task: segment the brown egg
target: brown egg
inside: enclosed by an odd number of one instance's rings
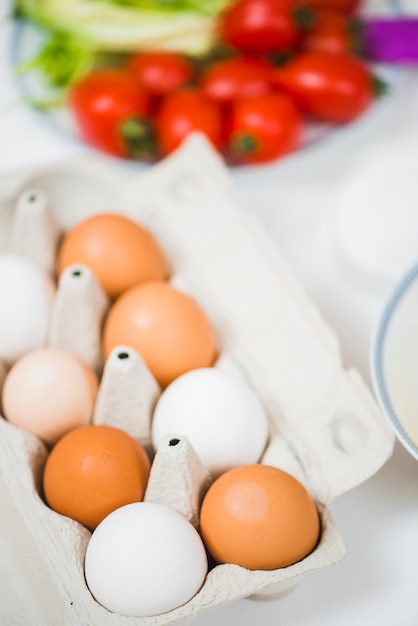
[[[47,459],[43,476],[44,495],[47,503],[52,509],[81,523],[92,530],[110,513],[121,506],[142,500],[150,471],[150,461],[143,447],[127,433],[114,427],[102,425],[89,425],[74,429],[62,437],[52,449]]]
[[[103,338],[103,346],[105,357],[118,345],[126,345],[136,350],[141,356],[150,370],[161,386],[165,387],[179,376],[193,369],[212,366],[217,354],[217,345],[214,331],[206,315],[194,299],[164,282],[151,282],[133,288],[121,295],[112,306],[105,322]]]
[[[209,552],[218,563],[230,563],[237,564],[252,570],[270,570],[286,567],[299,561],[312,552],[318,542],[320,527],[318,512],[314,503],[304,486],[291,475],[277,468],[260,464],[242,466],[230,470],[218,478],[209,489],[202,503],[200,522],[202,537]]]
[[[77,225],[65,235],[59,248],[57,260],[57,274],[60,275],[66,267],[75,264],[82,264],[89,268],[110,298],[114,299],[124,291],[135,285],[150,280],[165,280],[168,276],[168,266],[162,250],[151,233],[142,226],[125,216],[117,214],[103,213],[89,218]]]

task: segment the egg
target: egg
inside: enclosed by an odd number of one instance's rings
[[[46,461],[43,476],[43,486],[45,499],[50,508],[77,521],[92,530],[111,512],[121,506],[142,500],[150,471],[150,461],[143,447],[132,437],[120,429],[104,425],[88,425],[71,430],[59,440],[52,449]]]
[[[54,282],[47,272],[28,258],[15,254],[4,253],[0,255],[0,297],[1,301],[0,314],[0,358],[10,364],[27,352],[41,347],[46,344],[49,322],[53,305],[56,287]]]
[[[47,445],[51,446],[68,431],[76,427],[88,424],[92,419],[99,383],[97,375],[89,366],[76,356],[63,350],[47,348],[40,348],[26,354],[16,361],[7,374],[2,391],[2,401],[4,416],[12,423],[39,436]]]
[[[77,225],[64,236],[57,255],[57,272],[60,276],[65,268],[74,264],[81,264],[87,266],[92,272],[108,296],[113,299],[131,287],[149,280],[165,280],[168,276],[168,266],[163,251],[152,234],[145,228],[138,223],[123,215],[108,213],[101,213],[88,218]]]
[[[110,611],[127,616],[146,617],[168,612],[186,603],[200,590],[207,573],[207,559],[204,546],[197,531],[181,514],[166,506],[158,503],[141,502],[124,506],[107,516],[95,530],[87,546],[85,558],[85,578],[91,593],[100,604]]]
[[[163,438],[171,433],[176,433],[187,437],[203,464],[214,477],[236,466],[258,462],[265,448],[269,434],[268,417],[260,400],[251,387],[242,380],[212,367],[193,370],[176,379],[165,389],[159,398],[152,416],[151,433],[153,446],[156,451]]]
[[[111,307],[105,321],[103,335],[103,349],[106,359],[116,346],[125,345],[132,348],[138,352],[157,381],[164,388],[179,376],[193,369],[212,365],[217,355],[217,344],[214,330],[204,311],[192,297],[172,287],[168,282],[150,282],[132,288],[120,296]]]
[[[319,539],[320,523],[316,505],[306,489],[296,478],[284,471],[272,466],[256,464],[234,468],[222,475],[211,485],[203,500],[200,516],[200,528],[205,545],[216,562],[237,564],[252,570],[270,570],[287,567],[301,560],[313,551]]]

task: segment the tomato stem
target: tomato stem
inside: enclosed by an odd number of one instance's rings
[[[155,156],[157,143],[155,129],[151,120],[145,117],[138,116],[129,118],[122,123],[119,129],[122,138],[127,152],[127,156],[133,160],[149,160]]]
[[[347,28],[349,37],[350,47],[350,51],[357,56],[363,56],[364,30],[364,26],[363,22],[359,19],[355,17],[347,18]]]
[[[294,23],[300,31],[307,31],[311,30],[314,25],[316,18],[316,13],[314,9],[306,5],[302,4],[294,8],[292,12],[292,18]]]
[[[230,147],[232,155],[237,156],[242,156],[254,154],[257,151],[258,143],[254,136],[247,132],[243,132],[237,134],[233,136],[230,142]]]
[[[376,97],[380,97],[385,95],[389,92],[389,87],[388,83],[381,78],[375,75],[372,75],[372,84],[373,92]]]

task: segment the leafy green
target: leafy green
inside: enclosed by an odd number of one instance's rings
[[[146,49],[175,50],[201,58],[211,52],[216,36],[216,19],[219,12],[232,0],[15,0],[15,13],[18,19],[24,18],[41,26],[46,39],[33,58],[21,64],[17,71],[21,74],[34,71],[41,74],[52,89],[64,90],[80,76],[105,60],[120,59],[127,54]],[[57,97],[55,93],[50,101],[41,102],[40,106],[49,106]]]
[[[211,46],[215,35],[215,22],[217,14],[232,0],[16,0],[16,5],[21,14],[51,30],[65,34],[83,42],[83,46],[96,50],[126,51],[157,48],[162,49],[177,50],[193,54],[205,53]]]
[[[94,1],[99,1],[118,6],[150,11],[171,11],[175,12],[186,11],[190,11],[207,15],[214,15],[226,4],[220,0],[208,0],[204,1],[194,0],[91,0]]]
[[[43,74],[50,86],[54,88],[65,88],[83,74],[89,71],[95,62],[95,55],[90,49],[85,47],[68,35],[60,33],[52,33],[52,35],[34,57],[17,68],[18,74],[23,74],[33,70],[38,70]]]

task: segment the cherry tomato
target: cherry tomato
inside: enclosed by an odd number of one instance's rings
[[[280,90],[284,90],[293,96],[300,107],[312,117],[325,122],[340,123],[351,121],[367,109],[375,96],[374,89],[374,78],[367,66],[356,57],[345,54],[329,54],[321,52],[307,52],[298,55],[286,65],[272,70],[274,82]]]
[[[178,53],[161,51],[150,51],[136,54],[129,60],[127,67],[135,76],[143,87],[151,94],[158,97],[165,95],[179,88],[192,80],[194,73],[193,66],[186,57]]]
[[[219,38],[234,47],[246,52],[255,53],[275,52],[295,48],[301,41],[305,32],[312,26],[314,15],[313,10],[306,6],[303,0],[238,0],[224,11],[219,18]]]
[[[306,0],[306,4],[315,9],[322,11],[340,11],[346,13],[353,13],[359,10],[362,4],[362,0]]]
[[[231,129],[228,142],[228,149],[232,159],[235,163],[246,164],[265,163],[276,159],[294,150],[298,146],[302,130],[302,116],[292,100],[285,94],[270,93],[257,97],[239,99],[234,103],[231,118]]]
[[[223,130],[222,117],[219,107],[202,92],[195,89],[184,89],[171,94],[163,101],[156,122],[160,149],[163,154],[168,154],[178,147],[185,137],[192,132],[201,132],[210,140],[216,149],[220,150],[222,145]]]
[[[270,68],[266,63],[253,59],[241,57],[237,57],[213,63],[204,74],[201,79],[201,88],[205,94],[220,104],[229,104],[239,97],[252,97],[262,95],[271,90],[271,85]]]
[[[359,52],[361,48],[359,38],[359,25],[355,18],[338,11],[328,11],[326,12],[318,12],[314,27],[304,40],[303,45],[303,50],[318,51],[337,54],[342,53],[351,53],[355,54]]]
[[[86,142],[99,149],[116,156],[123,157],[132,156],[133,145],[131,141],[132,137],[132,125],[148,123],[147,115],[149,108],[149,98],[145,91],[135,82],[127,71],[119,69],[99,69],[84,76],[72,86],[69,92],[69,107],[82,137]]]

